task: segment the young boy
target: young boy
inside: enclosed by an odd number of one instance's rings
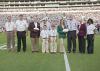
[[[50,35],[50,52],[53,53],[57,52],[57,42],[56,44],[57,40],[56,42],[57,38],[57,30],[55,29],[55,25],[52,25],[51,28],[49,35]]]
[[[40,34],[40,35],[42,39],[42,53],[49,53],[48,41],[49,39],[49,29],[48,31],[46,24],[45,26],[44,24],[43,29]]]

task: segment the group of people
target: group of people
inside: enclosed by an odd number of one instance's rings
[[[90,17],[87,21],[85,18],[80,21],[82,22],[78,22],[77,19],[76,21],[73,15],[67,16],[69,17],[61,18],[60,20],[60,24],[56,25],[55,24],[48,21],[48,19],[43,19],[41,24],[39,21],[38,23],[38,17],[36,16],[33,17],[31,21],[31,22],[28,23],[23,17],[24,15],[20,14],[22,15],[19,15],[19,19],[17,20],[16,20],[15,24],[12,20],[12,17],[10,16],[7,17],[8,21],[5,24],[4,28],[6,32],[7,36],[7,49],[10,51],[14,49],[15,47],[15,32],[17,36],[17,52],[20,52],[21,51],[21,47],[23,44],[23,51],[26,52],[27,45],[26,40],[27,42],[26,38],[28,34],[28,31],[30,31],[30,37],[31,41],[32,53],[34,52],[38,52],[39,51],[39,47],[40,43],[39,45],[40,37],[42,41],[42,53],[55,53],[59,50],[60,53],[64,53],[65,49],[64,43],[68,43],[67,44],[68,51],[66,52],[71,53],[73,51],[74,54],[76,51],[76,39],[78,35],[79,52],[81,53],[85,53],[86,49],[86,38],[87,40],[87,53],[92,54],[94,51],[94,40],[95,30],[96,28],[94,24],[92,19]],[[59,44],[59,48],[58,49],[57,42],[57,38],[58,38],[60,42]],[[64,38],[65,40],[67,36],[67,41],[64,41]],[[72,47],[73,45],[73,49]],[[41,25],[42,24],[42,27]]]
[[[61,45],[64,45],[64,39],[66,36],[66,31],[67,33],[67,43],[68,53],[71,53],[73,51],[74,54],[76,51],[76,38],[78,37],[79,52],[80,53],[85,53],[86,49],[86,38],[87,40],[87,53],[89,54],[93,54],[94,50],[94,42],[95,30],[96,28],[92,19],[90,17],[87,21],[84,17],[79,23],[76,19],[75,21],[74,17],[71,15],[66,19],[61,19],[60,25],[57,27],[57,29],[59,36]]]

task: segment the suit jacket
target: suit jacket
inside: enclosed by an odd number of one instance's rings
[[[39,38],[40,37],[40,23],[37,22],[37,27],[39,30],[35,30],[35,28],[34,30],[35,26],[34,22],[31,22],[29,25],[28,29],[30,32],[30,37],[33,38]]]

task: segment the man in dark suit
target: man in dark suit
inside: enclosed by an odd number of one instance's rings
[[[33,21],[30,23],[28,28],[30,32],[30,35],[32,47],[32,52],[37,52],[38,51],[39,43],[40,31],[40,23],[37,22],[37,16],[35,16],[34,18],[33,16]]]

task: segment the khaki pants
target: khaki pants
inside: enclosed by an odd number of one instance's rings
[[[60,38],[60,46],[59,50],[60,52],[64,52],[64,39],[62,38]]]
[[[7,34],[7,49],[10,50],[11,50],[12,47],[14,50],[15,45],[15,41],[14,32],[6,32]]]
[[[50,37],[50,42],[51,40],[50,45],[50,52],[57,52],[57,48],[56,37]]]
[[[39,38],[31,38],[32,50],[33,51],[38,51],[39,45]]]
[[[42,52],[45,53],[45,52],[49,53],[48,43],[48,39],[42,39]]]

